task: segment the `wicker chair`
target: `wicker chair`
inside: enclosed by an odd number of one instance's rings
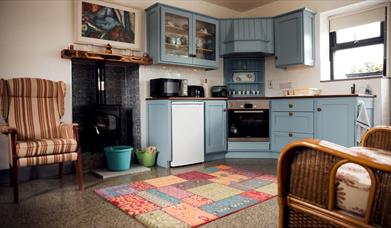
[[[287,145],[282,151],[278,163],[278,193],[279,215],[279,227],[391,227],[391,127],[377,127],[370,130],[363,136],[362,147],[347,148],[329,142],[313,139],[298,140]],[[336,193],[335,189],[337,169],[347,163],[355,163],[364,167],[367,171],[371,180],[371,185],[369,189],[367,207],[363,217],[357,217],[336,207]]]
[[[64,107],[65,85],[63,82],[56,82],[44,79],[26,78],[18,78],[7,80],[0,79],[0,101],[3,119],[6,121],[6,125],[0,125],[0,132],[9,136],[9,161],[11,183],[14,189],[14,202],[19,202],[18,173],[19,167],[35,166],[53,164],[59,164],[59,176],[62,177],[62,168],[64,162],[68,162],[75,161],[78,179],[79,190],[83,190],[83,182],[81,156],[78,135],[78,124],[62,124],[60,120],[64,113]]]

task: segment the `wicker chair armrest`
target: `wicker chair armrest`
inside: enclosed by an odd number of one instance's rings
[[[375,183],[371,187],[367,209],[365,216],[365,223],[371,223],[386,227],[391,225],[391,220],[388,215],[391,208],[390,197],[387,197],[391,188],[391,155],[388,151],[374,148],[362,147],[357,147],[347,148],[330,142],[314,139],[306,139],[292,142],[284,147],[279,158],[277,170],[278,176],[278,200],[280,208],[280,224],[284,224],[287,219],[287,213],[294,205],[289,202],[289,199],[295,199],[300,205],[309,204],[315,207],[319,213],[323,210],[330,214],[331,221],[342,217],[334,211],[335,199],[335,177],[337,169],[343,164],[350,162],[363,166],[369,173],[371,177],[371,183]],[[344,224],[354,224],[357,226],[365,225],[362,221],[358,222],[347,219],[338,220]]]
[[[10,134],[15,134],[16,136],[17,132],[16,128],[10,127],[7,125],[0,125],[0,133],[7,135]]]
[[[387,172],[391,172],[391,157],[388,151],[380,149],[375,148],[363,147],[353,147],[349,148],[323,140],[313,139],[304,139],[295,141],[287,145],[283,148],[279,159],[278,168],[279,170],[285,167],[279,167],[283,164],[281,162],[287,158],[291,153],[295,151],[295,148],[304,147],[314,150],[320,153],[323,153],[331,155],[340,159],[345,159],[357,164],[380,170]]]
[[[362,140],[362,146],[367,147],[371,147],[390,151],[390,155],[391,153],[391,127],[389,126],[380,126],[369,129],[363,137]]]

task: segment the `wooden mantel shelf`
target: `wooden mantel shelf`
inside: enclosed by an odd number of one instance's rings
[[[116,62],[144,65],[151,65],[153,60],[149,57],[132,56],[124,55],[107,54],[103,53],[98,53],[85,51],[75,50],[63,49],[61,52],[61,58],[68,59],[92,60],[95,61]]]

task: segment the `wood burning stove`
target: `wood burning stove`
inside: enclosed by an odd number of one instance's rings
[[[96,105],[87,105],[83,107],[84,125],[83,133],[84,139],[86,143],[91,151],[102,151],[105,146],[110,146],[117,145],[121,144],[121,105],[116,105],[98,104]]]

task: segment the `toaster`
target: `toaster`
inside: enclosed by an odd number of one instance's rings
[[[213,86],[211,89],[212,98],[213,97],[227,97],[228,95],[228,91],[226,86]]]
[[[188,96],[191,97],[203,97],[205,96],[204,92],[204,88],[201,86],[188,86]]]

